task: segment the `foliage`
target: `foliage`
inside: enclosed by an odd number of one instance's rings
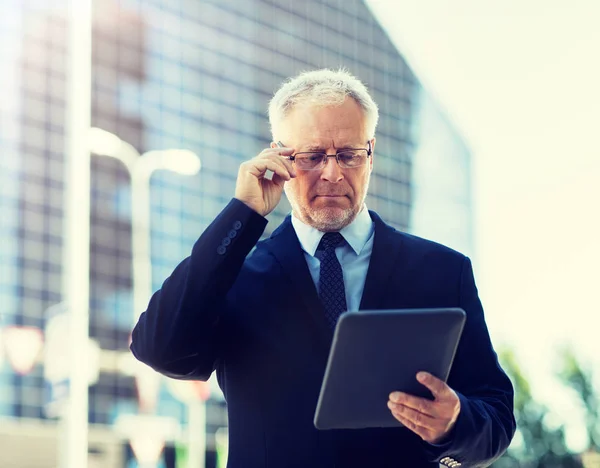
[[[512,380],[515,390],[515,415],[517,422],[518,433],[515,441],[504,456],[494,463],[494,468],[582,468],[582,464],[579,454],[570,453],[565,440],[565,430],[563,425],[555,427],[548,424],[549,409],[544,405],[534,400],[530,386],[513,352],[505,349],[500,355],[500,359],[505,370]],[[578,396],[585,402],[591,402],[596,405],[596,419],[589,420],[588,429],[595,423],[597,429],[598,415],[598,400],[593,391],[590,374],[583,372],[573,354],[565,352],[565,363],[562,367],[559,375],[564,382],[575,390]],[[594,438],[594,444],[599,440]]]
[[[587,451],[600,452],[600,398],[594,389],[593,380],[593,375],[591,369],[583,366],[579,363],[574,353],[571,349],[567,348],[562,351],[562,363],[561,368],[558,374],[562,381],[569,386],[580,400],[586,410],[585,420],[589,443]]]

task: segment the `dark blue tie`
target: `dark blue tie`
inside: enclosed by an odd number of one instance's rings
[[[345,242],[343,236],[338,232],[330,232],[323,235],[315,255],[320,261],[319,296],[325,310],[325,316],[331,328],[334,328],[340,315],[347,310],[342,269],[335,253],[335,248]]]

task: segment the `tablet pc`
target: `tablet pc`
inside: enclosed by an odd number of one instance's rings
[[[314,424],[317,429],[330,429],[384,427],[399,427],[403,425],[391,415],[387,402],[392,391],[401,391],[418,396],[432,398],[430,391],[416,380],[417,371],[427,371],[446,382],[455,355],[466,317],[464,310],[457,308],[438,309],[415,309],[348,312],[343,314],[337,323],[314,418]]]

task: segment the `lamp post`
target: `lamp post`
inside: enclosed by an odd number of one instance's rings
[[[59,447],[59,467],[64,468],[88,468],[88,386],[86,368],[88,359],[87,350],[89,335],[89,268],[90,214],[90,152],[86,141],[91,122],[92,65],[92,0],[69,0],[68,65],[67,77],[66,146],[64,173],[65,177],[64,204],[63,282],[62,295],[69,314],[69,394],[63,422],[65,428],[63,444]]]
[[[150,240],[151,236],[150,213],[150,179],[155,170],[168,170],[183,175],[195,175],[201,170],[201,161],[193,151],[179,149],[157,150],[141,154],[131,145],[110,132],[97,128],[90,128],[90,150],[95,154],[111,157],[122,162],[128,171],[131,179],[132,253],[133,324],[135,323],[146,306],[152,291],[151,249]],[[135,368],[141,412],[149,412],[155,404],[155,398],[159,388],[159,374],[147,366],[140,365]],[[132,439],[131,442],[137,456],[144,458],[143,462],[149,466],[157,461],[152,459],[161,452],[156,453],[152,452],[146,457],[142,455],[144,445]],[[157,445],[155,440],[149,445]]]
[[[152,282],[150,236],[150,178],[155,170],[168,170],[183,175],[195,175],[201,170],[201,162],[198,156],[190,150],[174,149],[149,151],[141,155],[132,145],[122,140],[118,136],[99,128],[90,128],[90,148],[93,153],[114,158],[122,162],[130,174],[131,182],[132,249],[133,305],[134,314],[133,318],[135,323],[144,309],[152,292]]]
[[[190,381],[171,379],[167,381],[167,385],[172,394],[187,405],[188,413],[188,419],[187,440],[188,444],[187,465],[185,465],[189,468],[205,467],[206,438],[206,403],[210,396],[210,385],[208,382],[188,380]]]

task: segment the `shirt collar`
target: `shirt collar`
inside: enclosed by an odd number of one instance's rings
[[[373,223],[365,204],[363,208],[352,222],[347,226],[343,228],[340,232],[346,241],[356,254],[359,255],[361,251],[374,232]],[[301,221],[292,213],[291,221],[300,243],[303,250],[312,256],[314,256],[322,237],[325,233]]]

